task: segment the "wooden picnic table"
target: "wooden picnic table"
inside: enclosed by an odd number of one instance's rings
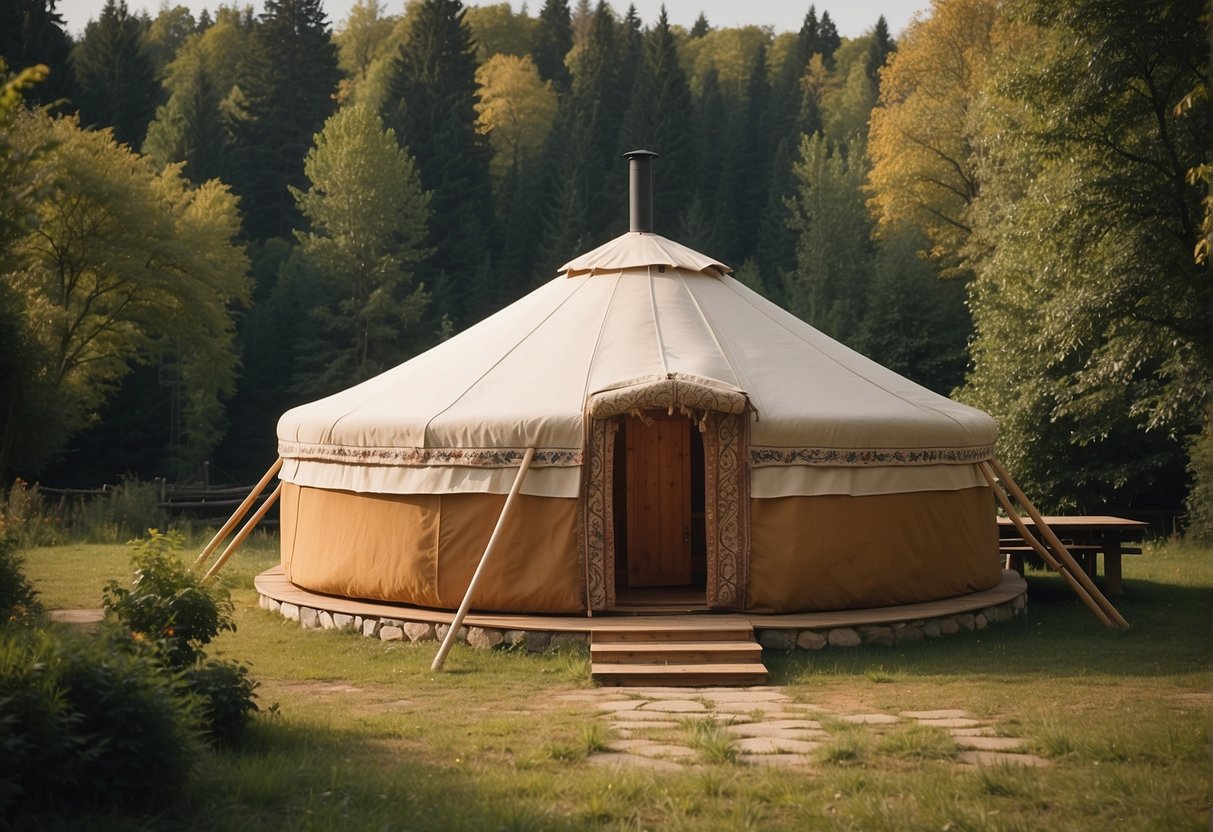
[[[1102,551],[1107,594],[1118,595],[1123,593],[1121,557],[1125,554],[1140,554],[1141,549],[1123,546],[1126,541],[1140,541],[1149,523],[1120,517],[1093,515],[1075,515],[1071,516],[1043,516],[1043,520],[1066,545],[1074,544],[1076,551],[1071,552],[1093,579],[1096,571],[1096,555]],[[1021,539],[1010,518],[998,517],[998,523],[1002,548],[1014,557],[1017,553],[1011,541]],[[1031,518],[1025,517],[1022,522],[1031,530],[1035,524]]]

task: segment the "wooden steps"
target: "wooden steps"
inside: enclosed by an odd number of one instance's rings
[[[679,686],[762,684],[767,680],[767,671],[761,660],[762,649],[755,639],[752,626],[728,625],[700,628],[650,626],[623,629],[601,630],[592,634],[590,647],[593,677],[603,685]]]

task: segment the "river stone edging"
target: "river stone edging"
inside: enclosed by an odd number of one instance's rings
[[[1027,599],[1024,592],[1006,602],[971,612],[928,618],[917,618],[900,622],[816,629],[754,627],[756,638],[765,650],[777,651],[839,649],[862,647],[892,647],[903,643],[937,639],[962,633],[985,630],[992,625],[1011,622],[1026,615]],[[355,631],[366,637],[412,643],[443,640],[451,625],[396,618],[351,615],[279,601],[263,593],[260,597],[261,608],[277,613],[307,629],[334,629]],[[588,641],[588,633],[461,626],[456,640],[478,649],[517,649],[536,653],[569,649]]]

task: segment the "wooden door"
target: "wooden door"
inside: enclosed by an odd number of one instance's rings
[[[668,416],[663,413],[653,417],[650,426],[635,418],[626,419],[627,463],[627,581],[629,587],[669,586],[688,585],[692,579],[691,536],[691,422],[683,416]]]

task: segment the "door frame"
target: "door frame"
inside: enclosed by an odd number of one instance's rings
[[[587,611],[607,611],[615,608],[615,555],[614,446],[621,419],[648,407],[679,408],[695,417],[704,440],[705,510],[707,549],[706,604],[713,609],[745,609],[750,565],[749,404],[742,393],[728,399],[713,387],[710,398],[701,396],[697,402],[686,403],[686,383],[670,379],[667,387],[655,390],[659,383],[645,386],[644,395],[612,396],[602,407],[588,401],[585,417],[585,454],[583,460],[579,553],[585,577]],[[695,403],[721,405],[716,407],[696,408]]]

